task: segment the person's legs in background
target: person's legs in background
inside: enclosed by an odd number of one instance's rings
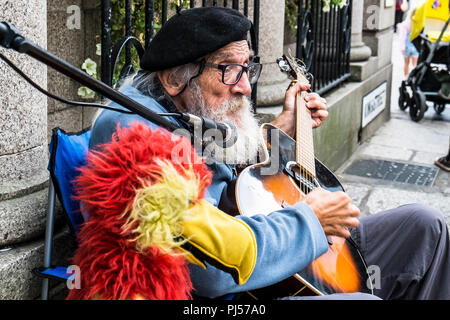
[[[413,70],[417,65],[418,61],[418,56],[412,56],[411,59],[412,66]]]
[[[450,172],[450,141],[449,143],[449,147],[448,154],[445,156],[443,156],[435,160],[435,165],[448,172]]]
[[[404,14],[402,10],[396,10],[395,13],[395,19],[394,28],[394,32],[397,32],[397,24],[403,21],[403,16]]]
[[[407,56],[405,56],[404,59],[404,75],[407,76],[408,76],[409,72],[409,67],[411,59],[411,57]]]
[[[416,48],[411,41],[407,40],[405,44],[404,61],[404,75],[407,76],[409,75],[409,67],[411,63],[412,65],[413,70],[417,65],[419,53]],[[409,34],[406,36],[409,37]]]

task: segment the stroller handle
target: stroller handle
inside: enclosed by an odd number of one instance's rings
[[[433,59],[434,53],[438,46],[447,28],[450,23],[450,17],[449,17],[446,22],[438,38],[434,44],[433,42],[433,45],[429,55],[427,58],[426,62],[429,63],[431,63],[432,59]]]

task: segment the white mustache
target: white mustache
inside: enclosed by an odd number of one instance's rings
[[[250,100],[246,96],[238,95],[224,102],[219,106],[212,106],[208,105],[198,86],[194,85],[191,89],[191,94],[190,99],[193,103],[186,107],[188,112],[198,116],[206,117],[217,122],[230,121],[236,126],[238,137],[234,145],[227,148],[223,148],[214,143],[210,143],[203,151],[203,155],[207,163],[215,161],[231,164],[245,164],[256,163],[257,159],[258,153],[262,151],[262,138],[259,133],[259,125],[253,113]]]

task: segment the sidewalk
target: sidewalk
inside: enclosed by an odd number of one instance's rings
[[[387,122],[367,141],[362,144],[353,155],[336,173],[348,194],[352,197],[355,204],[360,208],[362,217],[404,204],[417,202],[429,205],[439,210],[445,215],[447,223],[450,227],[450,173],[443,171],[433,164],[436,158],[447,154],[449,145],[450,127],[450,103],[440,116],[436,114],[431,103],[423,119],[417,123],[411,120],[409,114],[409,108],[402,112],[398,107],[398,89],[403,78],[403,58],[398,48],[397,35],[394,33],[393,53],[392,57],[393,65],[393,82],[391,102],[391,120]]]

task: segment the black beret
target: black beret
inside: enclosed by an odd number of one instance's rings
[[[217,50],[234,41],[247,40],[247,34],[251,27],[251,21],[238,11],[230,8],[218,7],[201,7],[184,10],[170,18],[164,25],[149,44],[141,60],[140,65],[142,69],[150,71],[157,71],[162,70],[192,62],[204,56]]]

